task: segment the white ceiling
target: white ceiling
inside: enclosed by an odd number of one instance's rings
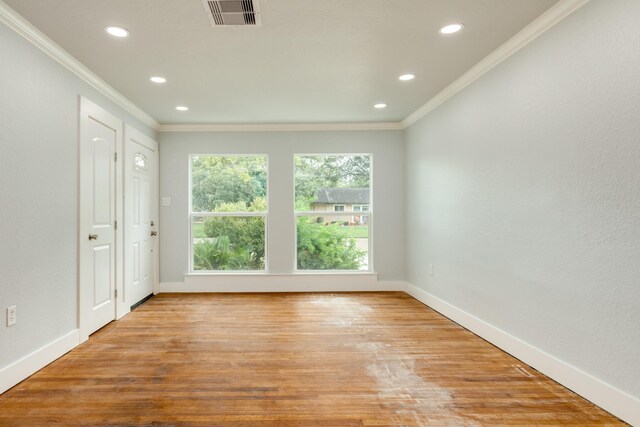
[[[550,0],[260,0],[262,27],[212,27],[200,0],[5,0],[5,2],[99,76],[160,123],[311,123],[398,122],[405,118],[556,2]],[[106,25],[120,25],[131,31],[128,39],[116,39],[103,32]],[[438,33],[439,27],[452,22],[463,22],[466,28],[461,33],[445,36]],[[151,75],[165,76],[169,82],[161,86],[148,82]],[[402,73],[414,73],[417,79],[402,83],[396,78]],[[372,105],[378,102],[388,103],[386,110],[375,110]],[[187,105],[191,110],[183,113],[175,111],[175,105]]]

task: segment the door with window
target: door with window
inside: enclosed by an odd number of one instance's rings
[[[125,263],[124,267],[125,275],[124,300],[130,306],[135,304],[153,294],[156,277],[157,235],[157,210],[156,163],[157,143],[130,126],[126,126],[124,170],[125,182]]]

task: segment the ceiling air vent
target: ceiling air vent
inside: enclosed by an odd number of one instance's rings
[[[213,27],[224,26],[261,26],[260,14],[258,0],[202,0]]]

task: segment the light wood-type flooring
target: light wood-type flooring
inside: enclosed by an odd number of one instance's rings
[[[146,302],[120,321],[112,323],[91,336],[90,340],[0,396],[0,425],[48,425],[56,423],[74,425],[328,426],[426,426],[571,425],[578,426],[623,425],[619,420],[405,294],[391,293],[299,294],[161,294]]]

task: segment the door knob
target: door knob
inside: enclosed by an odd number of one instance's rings
[[[96,234],[89,234],[88,239],[91,240],[96,240],[98,239],[98,235]]]
[[[157,234],[157,231],[151,231],[151,236],[157,236],[158,232]]]

